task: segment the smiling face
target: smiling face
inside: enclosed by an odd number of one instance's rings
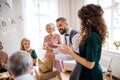
[[[50,34],[52,34],[54,31],[54,26],[52,25],[47,25],[46,27],[46,31]]]
[[[29,51],[30,49],[30,40],[26,39],[28,38],[23,38],[21,42],[21,50]]]
[[[57,21],[57,27],[60,33],[62,34],[67,33],[67,29],[68,25],[65,21],[59,20],[61,21]]]
[[[25,51],[29,51],[30,47],[30,41],[28,40],[26,41],[24,41],[23,46],[23,47]]]

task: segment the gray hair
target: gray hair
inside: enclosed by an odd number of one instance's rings
[[[47,31],[47,27],[51,26],[53,29],[54,32],[55,30],[55,25],[53,23],[49,23],[47,24],[46,25],[46,29]]]
[[[9,64],[9,69],[10,69],[14,76],[18,76],[24,74],[28,72],[32,69],[32,59],[30,55],[25,51],[20,50],[22,51],[18,51],[14,53],[13,52],[13,56],[12,54],[9,59],[9,63],[8,66]]]

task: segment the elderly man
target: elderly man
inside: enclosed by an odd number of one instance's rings
[[[33,67],[32,63],[32,59],[30,55],[25,51],[18,51],[14,53],[13,54],[9,59],[9,61],[8,66],[13,75],[14,75],[15,79],[16,80],[35,80],[35,78],[31,75],[32,69],[32,65]]]

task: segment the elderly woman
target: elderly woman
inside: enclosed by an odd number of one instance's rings
[[[61,45],[62,43],[61,38],[59,34],[55,33],[55,25],[52,23],[48,23],[46,26],[46,32],[49,34],[44,37],[43,49],[46,50],[46,54],[59,54],[57,53],[53,53],[53,49],[55,49]],[[62,78],[60,72],[62,72],[64,67],[63,64],[63,62],[59,60],[52,60],[53,62],[54,69],[55,67],[58,71],[57,75],[58,79],[58,80],[62,80]],[[47,58],[45,59],[50,62],[51,62],[51,60]]]
[[[8,66],[13,75],[14,75],[15,79],[16,80],[35,80],[35,78],[31,75],[32,71],[32,59],[30,55],[31,54],[29,54],[25,51],[18,51],[14,53],[13,53],[9,59],[9,61]]]

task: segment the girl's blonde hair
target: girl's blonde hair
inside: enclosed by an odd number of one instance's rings
[[[20,49],[23,50],[24,50],[24,44],[27,40],[28,41],[30,42],[30,40],[26,38],[23,38],[21,42]]]

